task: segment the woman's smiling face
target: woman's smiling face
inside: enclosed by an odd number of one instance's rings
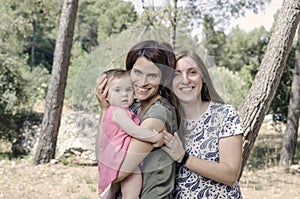
[[[131,70],[130,74],[131,78],[134,88],[136,98],[143,101],[144,100],[148,100],[153,97],[157,96],[159,87],[161,80],[161,71],[155,64],[144,57],[139,57],[134,64],[132,69]]]
[[[201,99],[201,92],[203,80],[201,73],[199,68],[193,59],[189,57],[184,57],[180,59],[179,59],[176,64],[176,68],[173,80],[173,91],[179,100],[183,102],[193,102],[193,103]]]

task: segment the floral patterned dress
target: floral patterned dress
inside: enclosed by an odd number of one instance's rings
[[[189,154],[202,159],[217,162],[219,162],[219,140],[231,136],[237,135],[243,133],[237,112],[233,106],[226,104],[222,104],[214,102],[211,102],[206,112],[197,118],[192,120],[185,120],[184,123],[185,134],[183,136],[185,140],[185,146],[186,150]],[[182,166],[180,167],[176,177],[176,187],[174,191],[174,198],[185,198],[189,199],[196,198],[202,199],[203,198],[212,198],[225,199],[232,198],[237,199],[242,198],[241,192],[237,182],[231,187],[222,183],[220,183],[202,176]]]

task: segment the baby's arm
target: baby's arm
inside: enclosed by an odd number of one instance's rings
[[[113,112],[113,120],[127,133],[133,137],[142,141],[148,141],[146,142],[156,143],[161,140],[162,140],[162,135],[156,132],[150,130],[146,128],[141,127],[135,123],[134,122],[130,117],[130,116],[125,110],[121,109],[115,109]]]

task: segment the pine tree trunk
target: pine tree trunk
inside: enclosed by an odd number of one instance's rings
[[[177,9],[178,0],[173,0],[173,7],[170,12],[171,12],[171,19],[170,17],[171,25],[171,44],[174,50],[175,48],[176,50],[176,37],[177,21],[177,17],[178,7]]]
[[[298,37],[295,58],[294,71],[292,83],[290,99],[289,104],[288,115],[285,135],[283,139],[283,142],[281,152],[280,160],[279,164],[282,166],[287,166],[293,164],[294,157],[297,144],[298,130],[299,123],[300,107],[300,30],[298,27]]]
[[[30,72],[32,72],[32,69],[35,63],[35,53],[36,39],[37,27],[37,23],[34,19],[32,24],[33,28],[32,38],[31,51],[31,59],[30,68]]]
[[[241,177],[244,168],[249,157],[265,115],[266,114],[273,99],[281,78],[292,44],[293,39],[300,19],[300,2],[297,0],[284,0],[282,7],[280,10],[276,25],[273,32],[259,70],[255,77],[253,84],[240,110],[240,115],[243,127],[244,127],[243,154],[242,166],[240,176]]]
[[[55,157],[56,144],[60,122],[64,96],[66,83],[71,50],[74,31],[75,21],[77,12],[78,4],[78,0],[64,0],[56,43],[54,55],[54,59],[51,78],[46,98],[45,109],[41,129],[41,135],[38,146],[34,161],[35,164],[46,163]]]

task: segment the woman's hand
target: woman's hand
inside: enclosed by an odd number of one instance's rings
[[[106,86],[107,82],[107,78],[106,74],[102,74],[97,80],[96,85],[96,96],[100,105],[101,109],[107,109],[109,106],[109,104],[107,100],[106,100],[108,92],[108,87]]]
[[[182,159],[184,155],[185,151],[182,143],[176,131],[174,134],[174,136],[171,134],[165,131],[162,131],[163,137],[164,138],[164,142],[166,146],[162,147],[162,149],[170,155],[172,159],[178,162],[180,162]]]

